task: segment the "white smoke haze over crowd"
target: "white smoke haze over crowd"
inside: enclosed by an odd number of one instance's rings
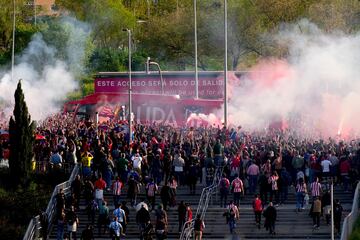
[[[288,46],[289,51],[287,59],[265,59],[253,68],[253,72],[249,73],[243,80],[241,86],[233,89],[234,94],[229,101],[229,122],[235,125],[241,125],[248,129],[265,129],[274,121],[285,120],[291,128],[306,136],[321,137],[336,136],[339,132],[343,137],[360,133],[360,104],[360,66],[360,34],[346,35],[340,32],[332,33],[324,33],[317,26],[306,20],[302,20],[296,24],[283,26],[281,30],[272,39],[278,43]]]
[[[85,51],[86,39],[90,32],[89,27],[85,24],[71,18],[67,18],[62,20],[69,36],[66,46],[66,61],[57,59],[56,54],[58,50],[44,41],[42,34],[36,33],[33,37],[27,48],[15,58],[14,74],[14,78],[11,80],[11,69],[9,68],[4,71],[0,72],[0,101],[6,109],[1,109],[8,116],[12,114],[14,99],[14,93],[19,79],[22,79],[22,86],[29,111],[33,120],[40,120],[51,114],[59,111],[68,93],[72,92],[78,87],[78,83],[75,79],[76,74],[80,73],[83,69],[82,61]]]

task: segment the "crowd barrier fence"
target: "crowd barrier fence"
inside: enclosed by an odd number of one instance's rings
[[[192,220],[185,222],[180,236],[180,240],[187,240],[191,239],[194,230],[194,226],[196,215],[200,215],[202,220],[204,220],[209,203],[212,196],[217,192],[221,179],[223,171],[223,167],[217,167],[215,173],[212,185],[209,186],[203,189],[202,192],[197,209],[196,214]]]
[[[54,220],[56,212],[56,196],[60,189],[63,189],[65,196],[67,196],[72,193],[71,192],[71,184],[72,182],[79,173],[79,165],[76,164],[73,169],[69,178],[68,181],[59,184],[55,187],[49,202],[46,209],[46,215],[48,219],[48,226],[47,233],[49,233],[52,227]],[[40,216],[38,215],[31,219],[27,229],[23,238],[23,240],[31,240],[38,239],[40,236],[40,231],[41,227],[40,220]]]

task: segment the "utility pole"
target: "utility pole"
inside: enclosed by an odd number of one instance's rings
[[[224,39],[225,43],[224,62],[224,125],[227,129],[227,73],[228,69],[227,64],[227,52],[228,48],[227,43],[227,0],[224,0]]]
[[[15,40],[15,31],[16,15],[15,16],[16,7],[15,0],[13,0],[13,31],[12,36],[13,34],[12,41],[12,57],[11,74],[11,79],[13,82],[14,78],[14,56]]]
[[[198,93],[198,62],[197,41],[197,0],[194,0],[194,33],[195,51],[195,98],[197,99],[199,98]]]
[[[129,82],[129,89],[128,87],[129,95],[129,114],[128,118],[129,124],[129,146],[130,156],[131,154],[132,133],[132,81],[131,62],[132,58],[131,53],[132,55],[131,48],[131,30],[129,29],[123,29],[124,32],[125,30],[128,34],[128,64]]]
[[[34,12],[34,21],[35,27],[37,23],[37,19],[36,4],[36,0],[33,0]]]
[[[331,240],[334,240],[334,194],[333,183],[333,179],[331,179]]]

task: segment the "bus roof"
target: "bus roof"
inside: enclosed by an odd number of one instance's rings
[[[190,98],[182,99],[181,100],[179,96],[171,95],[147,94],[139,93],[132,93],[132,101],[137,102],[157,102],[160,104],[174,104],[179,103],[186,104],[190,105],[195,104],[199,106],[203,106],[220,107],[223,102],[223,99],[198,99]],[[87,105],[103,103],[121,103],[123,104],[128,102],[128,93],[95,93],[78,100],[70,101],[66,104],[74,104]]]

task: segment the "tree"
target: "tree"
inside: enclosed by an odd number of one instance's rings
[[[0,65],[7,63],[11,59],[12,41],[13,19],[13,1],[4,0],[0,0],[0,6],[1,4],[0,13]],[[30,40],[32,35],[38,30],[32,23],[31,19],[33,13],[29,11],[28,7],[25,3],[25,0],[16,0],[16,8],[15,15],[16,13],[15,46],[15,53],[21,52],[27,45]]]
[[[327,32],[337,31],[339,30],[344,32],[348,34],[358,32],[359,28],[360,18],[360,4],[358,0],[349,0],[345,1],[341,0],[319,0],[309,8],[308,15],[309,19],[314,22],[323,30]]]
[[[19,185],[25,187],[29,184],[29,180],[31,168],[31,162],[34,156],[33,149],[33,145],[35,140],[34,135],[35,123],[31,120],[25,100],[23,92],[21,86],[21,79],[18,84],[14,95],[15,99],[15,105],[13,115],[10,119],[9,125],[10,145],[10,153],[9,166],[11,181],[15,187]]]
[[[93,36],[93,41],[96,46],[103,48],[110,48],[114,49],[127,44],[126,32],[121,31],[124,28],[134,29],[135,18],[130,11],[125,8],[121,1],[115,0],[100,1],[96,0],[81,0],[77,1],[69,0],[56,0],[55,3],[62,9],[70,10],[77,18],[90,24],[92,28]]]

